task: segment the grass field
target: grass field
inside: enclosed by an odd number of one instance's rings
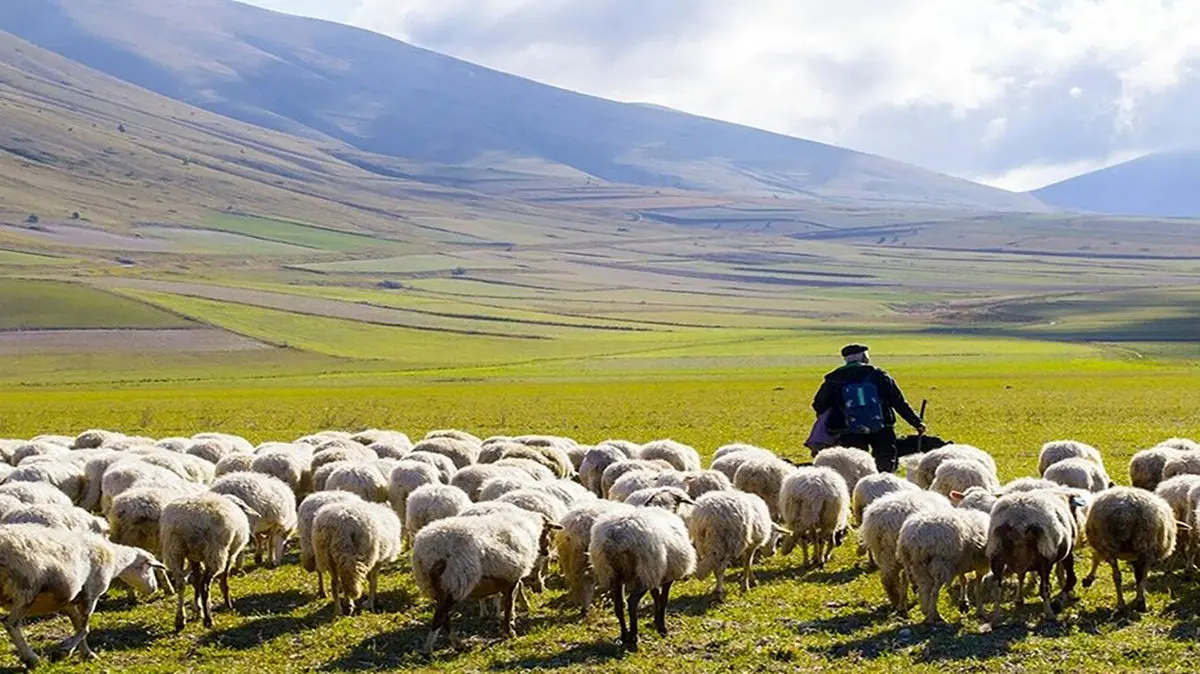
[[[187,320],[144,303],[110,294],[81,284],[33,280],[0,279],[0,330],[10,330],[92,328],[176,328],[194,326]]]

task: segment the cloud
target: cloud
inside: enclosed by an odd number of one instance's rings
[[[669,0],[345,0],[347,21],[435,50],[567,88],[628,101],[644,101],[881,154],[957,175],[1025,183],[1019,176],[1050,175],[1042,168],[1100,165],[1114,157],[1190,144],[1200,131],[1192,113],[1200,99],[1200,42],[1193,37],[1200,26],[1200,2],[1181,0]]]

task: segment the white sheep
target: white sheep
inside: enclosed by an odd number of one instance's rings
[[[520,479],[524,477],[532,477],[521,467],[509,465],[481,464],[475,464],[460,469],[452,476],[450,484],[464,491],[473,502],[480,500],[479,493],[483,483],[492,478],[499,477],[508,477],[514,479]]]
[[[578,470],[581,484],[602,499],[606,493],[602,488],[602,479],[604,471],[608,466],[628,458],[619,447],[601,444],[591,448],[584,456]]]
[[[318,574],[324,571],[330,573],[330,586],[335,613],[343,615],[341,596],[344,592],[346,602],[345,613],[352,614],[355,608],[354,603],[363,593],[363,582],[368,582],[369,590],[366,606],[369,611],[375,611],[378,576],[382,565],[394,561],[400,552],[401,524],[394,511],[384,505],[359,501],[344,501],[330,503],[317,510],[312,525],[312,545]]]
[[[720,447],[713,453],[712,460],[714,462],[728,455],[746,451],[767,453],[768,454],[774,454],[770,451],[758,446],[750,444],[737,442],[724,445]]]
[[[311,458],[300,450],[294,449],[295,445],[284,445],[271,447],[254,455],[249,467],[250,471],[272,476],[286,484],[297,498],[303,498],[312,488]]]
[[[77,650],[85,657],[96,658],[87,642],[90,619],[100,598],[105,594],[113,580],[118,577],[141,592],[150,594],[158,589],[153,569],[163,567],[152,555],[140,549],[114,544],[95,534],[58,530],[36,525],[18,524],[0,526],[0,591],[10,611],[3,622],[22,662],[29,669],[36,667],[40,660],[27,643],[21,626],[26,618],[65,612],[70,618],[76,632],[63,643],[65,654],[69,656]]]
[[[757,495],[766,502],[774,521],[780,521],[779,499],[783,481],[797,469],[793,465],[776,458],[752,458],[741,464],[737,469],[732,481],[735,489]]]
[[[220,460],[216,465],[214,469],[214,478],[218,478],[234,472],[251,472],[253,463],[256,457],[254,454],[236,453],[227,456]]]
[[[682,471],[697,471],[701,469],[700,456],[694,448],[669,439],[663,439],[650,442],[644,445],[638,453],[638,458],[644,460],[664,460],[677,470]]]
[[[1080,458],[1070,458],[1056,462],[1048,467],[1043,475],[1044,479],[1057,483],[1066,487],[1080,489],[1094,493],[1103,491],[1114,485],[1102,466],[1086,459]]]
[[[427,438],[415,444],[412,451],[439,454],[449,458],[457,469],[476,463],[482,450],[480,443],[448,436],[437,436],[431,438]]]
[[[478,502],[493,501],[510,492],[528,488],[537,488],[540,483],[527,475],[520,476],[514,475],[491,478],[484,482],[480,489]]]
[[[454,516],[472,504],[467,494],[456,487],[439,484],[428,484],[419,487],[411,492],[406,500],[405,510],[404,533],[410,544],[414,542],[415,538],[424,527],[436,521]]]
[[[559,499],[568,509],[580,503],[596,500],[596,496],[577,483],[569,479],[560,479],[555,481],[535,483],[534,487]]]
[[[79,508],[72,506],[37,504],[27,504],[9,510],[0,517],[0,524],[34,524],[69,531],[89,532],[99,534],[107,534],[109,529],[107,522]]]
[[[531,459],[513,456],[509,456],[501,459],[489,465],[500,467],[506,467],[519,469],[527,473],[537,481],[550,481],[558,478],[555,472],[541,463]]]
[[[70,499],[61,491],[49,484],[37,482],[15,482],[0,485],[0,495],[10,497],[26,504],[44,504],[68,506],[73,505]]]
[[[971,487],[962,492],[953,492],[948,496],[955,507],[963,509],[970,509],[989,514],[999,497],[998,492],[981,487]]]
[[[161,556],[160,526],[162,513],[168,503],[188,493],[175,488],[146,486],[129,489],[115,498],[107,516],[109,537],[113,542],[141,548],[157,556]]]
[[[1103,460],[1099,450],[1085,443],[1072,440],[1060,440],[1045,443],[1039,453],[1038,469],[1039,475],[1044,475],[1048,467],[1060,461],[1070,458],[1082,458],[1103,466]]]
[[[1161,445],[1152,448],[1140,451],[1134,454],[1129,463],[1128,472],[1132,486],[1153,491],[1163,479],[1163,471],[1167,462],[1181,454],[1183,450],[1168,446]]]
[[[870,504],[888,494],[903,491],[915,491],[920,489],[915,484],[892,473],[876,473],[859,480],[851,494],[851,522],[856,526],[861,525],[863,513]]]
[[[322,467],[328,464],[341,461],[364,463],[377,459],[377,455],[362,445],[346,440],[346,445],[320,449],[313,453],[309,466],[314,476],[314,489],[320,490],[315,486],[315,476]]]
[[[911,467],[908,473],[908,478],[923,489],[928,489],[932,483],[939,465],[945,461],[953,459],[974,459],[989,469],[992,474],[998,474],[994,459],[986,452],[973,446],[962,444],[950,444],[921,455],[919,459],[914,462],[912,458],[905,464]]]
[[[217,432],[202,432],[192,436],[192,440],[218,439],[232,446],[235,450],[247,453],[253,452],[254,446],[244,437],[232,434]]]
[[[281,562],[287,541],[295,531],[297,518],[295,496],[283,482],[271,476],[249,472],[238,472],[221,477],[212,484],[211,489],[215,493],[236,496],[258,514],[253,531],[256,564],[261,564],[264,556],[273,569]]]
[[[59,461],[42,461],[33,463],[27,463],[16,468],[6,478],[6,483],[28,482],[43,483],[48,484],[60,490],[75,504],[82,503],[86,493],[85,468],[74,463]]]
[[[706,493],[717,491],[733,491],[732,481],[724,473],[714,470],[702,470],[683,474],[687,493],[694,499]]]
[[[671,465],[664,461],[646,461],[638,459],[628,459],[615,462],[604,469],[601,478],[601,491],[603,496],[607,495],[616,481],[628,472],[643,471],[659,472],[672,469]]]
[[[355,494],[365,501],[379,503],[388,501],[389,482],[375,465],[368,463],[352,463],[345,465],[340,465],[331,471],[324,484],[324,490],[336,490],[347,491]]]
[[[778,458],[775,454],[767,450],[747,446],[740,451],[728,452],[718,457],[714,458],[710,466],[711,469],[722,473],[732,482],[736,474],[737,469],[745,462],[756,459],[765,460],[773,460]]]
[[[626,504],[637,507],[656,507],[664,509],[679,515],[686,520],[690,515],[691,509],[696,503],[685,491],[674,487],[655,486],[633,492],[624,500]]]
[[[832,556],[834,548],[841,545],[848,533],[850,510],[850,495],[845,481],[839,473],[829,468],[813,467],[795,470],[782,483],[779,494],[778,511],[783,524],[793,532],[785,540],[781,550],[782,554],[789,554],[798,541],[802,546],[804,567],[810,565],[808,546],[812,544],[814,548],[811,564],[822,568]]]
[[[742,592],[748,592],[753,581],[752,567],[759,552],[771,553],[780,533],[788,533],[772,522],[766,503],[757,495],[736,491],[714,491],[699,496],[687,520],[687,527],[697,553],[696,578],[702,579],[712,572],[716,580],[715,595],[718,602],[725,599],[724,582],[727,567],[737,564],[742,565],[741,584]]]
[[[1168,459],[1164,464],[1162,478],[1166,480],[1179,475],[1192,474],[1200,474],[1200,452],[1182,452]]]
[[[1184,473],[1162,480],[1153,492],[1168,503],[1172,510],[1176,521],[1186,523],[1192,520],[1192,503],[1190,497],[1190,492],[1200,484],[1200,475]],[[1177,550],[1179,554],[1180,561],[1186,561],[1186,557],[1194,545],[1195,533],[1187,529],[1180,529],[1177,533]]]
[[[1133,487],[1114,487],[1096,496],[1090,508],[1086,523],[1087,540],[1095,553],[1093,569],[1083,581],[1085,588],[1094,582],[1097,566],[1102,560],[1110,564],[1117,596],[1117,609],[1122,612],[1126,607],[1121,587],[1120,560],[1130,561],[1134,571],[1136,586],[1136,597],[1133,607],[1135,611],[1146,612],[1145,584],[1147,571],[1150,566],[1166,561],[1175,550],[1177,531],[1176,519],[1169,503],[1154,494]]]
[[[37,456],[60,456],[64,457],[70,454],[71,450],[67,447],[48,442],[30,441],[19,445],[15,448],[10,459],[10,463],[15,466],[20,466],[26,459]]]
[[[475,435],[468,432],[457,429],[436,429],[427,432],[423,439],[449,438],[477,445],[482,445],[482,440]]]
[[[935,476],[928,489],[947,497],[953,492],[961,492],[973,487],[981,487],[992,490],[998,490],[1000,486],[999,480],[993,471],[983,464],[972,458],[955,458],[941,462],[935,472]]]
[[[1003,485],[999,493],[1001,496],[1014,493],[1035,491],[1042,490],[1056,490],[1062,486],[1057,483],[1042,478],[1024,477],[1015,479]]]
[[[983,613],[982,592],[983,578],[990,568],[987,553],[989,515],[976,510],[955,508],[918,512],[907,518],[897,539],[896,555],[915,591],[927,623],[943,623],[938,607],[941,589],[958,577],[962,578],[959,606],[967,606],[967,574],[975,572],[974,581],[977,613],[981,618]]]
[[[860,535],[867,550],[878,567],[885,592],[893,609],[902,614],[906,613],[908,608],[907,587],[908,582],[896,554],[896,546],[900,530],[907,519],[916,513],[951,508],[950,503],[942,496],[933,492],[918,490],[914,491],[899,491],[880,497],[868,506],[863,513]]]
[[[614,447],[621,451],[628,458],[635,458],[640,450],[642,445],[628,440],[618,439],[607,439],[597,444],[596,447],[605,446],[609,446]]]
[[[843,478],[848,488],[852,491],[860,479],[878,473],[875,461],[871,454],[860,449],[841,447],[831,447],[820,451],[813,460],[813,466],[829,468],[839,473]]]
[[[111,506],[112,499],[121,493],[135,486],[153,486],[182,488],[187,481],[171,470],[145,462],[139,456],[119,461],[110,465],[103,473],[101,488],[100,510],[102,514],[106,514]]]
[[[383,443],[394,446],[406,446],[409,450],[413,445],[411,439],[403,432],[391,430],[367,429],[354,434],[349,438],[365,446],[370,446],[379,443]]]
[[[184,599],[189,571],[195,593],[194,604],[202,616],[204,627],[213,627],[209,594],[213,580],[219,581],[225,607],[232,610],[228,580],[234,564],[251,538],[251,533],[259,514],[237,496],[204,492],[174,499],[164,507],[160,519],[159,539],[163,552],[163,559],[174,581],[176,596],[175,630],[180,633],[185,627]]]
[[[183,453],[192,456],[199,458],[215,465],[222,459],[232,454],[247,453],[236,448],[234,444],[228,440],[216,437],[207,437],[209,438],[193,439],[191,444],[184,449]]]
[[[657,473],[643,470],[624,473],[612,486],[607,493],[607,499],[624,503],[632,493],[640,490],[657,486],[656,481]]]
[[[72,449],[91,449],[98,448],[118,439],[125,437],[122,433],[100,429],[91,429],[82,432],[77,436],[72,444]]]
[[[555,545],[559,566],[569,588],[568,600],[579,606],[584,617],[589,613],[595,590],[595,575],[588,553],[593,523],[601,516],[608,513],[629,511],[632,506],[612,501],[596,499],[571,508],[559,521],[562,529],[555,538]]]
[[[401,521],[406,522],[406,504],[408,496],[416,489],[422,486],[432,484],[440,484],[440,474],[436,468],[430,464],[417,461],[403,460],[393,469],[389,479],[388,494],[389,502]],[[405,541],[410,538],[406,534]]]
[[[527,488],[509,492],[496,499],[497,502],[510,504],[525,510],[542,515],[548,521],[557,523],[567,512],[565,505],[558,499],[538,489]],[[545,587],[545,577],[551,558],[550,554],[541,557],[528,578],[531,589],[536,592],[542,592]]]
[[[312,530],[313,521],[318,511],[325,506],[334,503],[361,501],[359,497],[349,492],[343,491],[323,491],[310,494],[303,499],[297,509],[297,536],[299,547],[299,559],[302,570],[317,573],[318,596],[322,599],[326,597],[323,572],[317,568],[315,556],[313,551]]]
[[[176,437],[159,438],[153,445],[161,449],[178,453],[182,453],[194,443],[190,438]]]
[[[421,451],[413,451],[405,456],[405,460],[422,462],[431,465],[436,468],[439,472],[441,482],[448,484],[457,470],[453,462],[447,457],[441,454]]]
[[[665,617],[671,584],[692,574],[696,566],[696,554],[683,521],[675,514],[660,508],[635,508],[631,511],[607,513],[599,517],[592,527],[589,556],[594,568],[597,584],[609,590],[620,626],[622,644],[630,651],[638,651],[638,605],[646,592],[650,592],[654,602],[656,629],[661,636],[667,636]],[[628,606],[629,623],[626,627],[626,606]]]

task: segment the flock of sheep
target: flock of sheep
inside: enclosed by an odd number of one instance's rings
[[[514,635],[514,610],[529,610],[525,589],[540,593],[554,561],[584,616],[598,588],[610,596],[626,649],[637,650],[640,601],[650,593],[656,630],[664,636],[671,584],[686,577],[715,576],[715,597],[724,599],[726,570],[740,567],[740,587],[748,591],[756,559],[801,547],[804,566],[823,566],[856,525],[860,551],[878,571],[892,607],[906,614],[910,584],[927,621],[938,622],[941,590],[956,584],[960,608],[984,614],[985,597],[995,601],[988,624],[996,624],[1005,595],[1021,603],[1027,574],[1036,573],[1044,614],[1050,620],[1075,595],[1075,553],[1087,543],[1094,553],[1088,587],[1102,562],[1111,566],[1119,608],[1125,608],[1118,561],[1131,562],[1136,582],[1135,609],[1144,611],[1146,570],[1175,556],[1189,566],[1197,549],[1190,534],[1200,519],[1200,445],[1176,438],[1135,455],[1128,469],[1133,487],[1113,486],[1097,449],[1075,441],[1048,442],[1039,453],[1038,475],[1001,485],[992,456],[969,445],[952,444],[904,459],[907,478],[877,473],[871,455],[855,449],[828,448],[800,467],[762,448],[737,443],[719,448],[705,470],[695,449],[668,439],[639,445],[614,439],[590,447],[552,436],[478,438],[462,431],[432,431],[418,443],[395,431],[322,432],[287,443],[269,442],[255,447],[241,437],[217,433],[157,440],[92,429],[75,437],[41,436],[28,441],[0,440],[0,602],[10,610],[3,623],[26,667],[39,663],[21,631],[25,617],[63,612],[76,630],[61,650],[94,658],[87,642],[89,617],[118,577],[132,594],[153,594],[161,584],[176,596],[175,628],[185,629],[185,588],[193,587],[192,613],[212,628],[210,589],[215,580],[230,608],[230,577],[251,550],[257,563],[279,564],[291,537],[297,537],[302,568],[316,574],[318,595],[326,597],[325,576],[337,615],[375,607],[378,574],[408,549],[412,576],[435,608],[425,651],[432,653],[442,632],[456,645],[452,609],[473,598],[481,612],[496,610],[503,634]],[[1009,573],[1019,577],[1015,591],[1003,585]],[[1052,576],[1057,576],[1059,595],[1051,599]]]

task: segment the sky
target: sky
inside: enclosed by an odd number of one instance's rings
[[[565,88],[624,101],[646,102],[873,153],[1008,189],[1030,189],[1151,152],[1191,146],[1200,134],[1200,2],[1194,0],[248,0],[251,4],[355,25],[470,61]]]

